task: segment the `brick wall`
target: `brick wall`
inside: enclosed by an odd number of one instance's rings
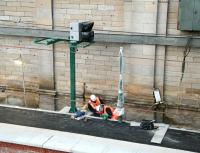
[[[51,46],[39,46],[34,44],[32,38],[14,37],[2,37],[0,44],[1,46],[0,51],[0,55],[1,59],[0,61],[1,67],[0,76],[0,85],[7,85],[8,90],[6,92],[6,99],[4,98],[1,99],[2,102],[10,104],[16,104],[21,106],[24,105],[23,98],[23,94],[17,90],[22,90],[23,86],[23,70],[22,65],[16,65],[14,60],[20,60],[20,54],[24,63],[24,80],[27,91],[32,91],[31,93],[27,92],[26,98],[29,106],[38,107],[38,99],[39,101],[38,94],[34,93],[37,92],[40,87],[46,87],[43,89],[51,89],[51,84],[53,76],[48,74],[47,72],[51,71],[48,64],[50,61],[45,62],[46,64],[42,64],[46,58],[51,58],[52,51]],[[3,98],[5,94],[4,92]]]
[[[19,27],[38,28],[46,28],[51,29],[52,22],[51,5],[50,0],[46,0],[41,2],[40,0],[2,0],[0,3],[0,26],[6,27],[5,26],[11,27],[15,27],[15,26]]]
[[[34,147],[22,145],[8,143],[2,142],[0,142],[0,153],[16,153],[20,152],[21,153],[64,153],[64,152],[52,150],[41,148]]]
[[[84,49],[80,48],[76,55],[77,81],[77,94],[81,96],[83,93],[83,84],[86,83],[86,94],[95,93],[116,100],[117,94],[119,68],[118,64],[118,55],[119,47],[123,45],[125,52],[125,90],[126,102],[133,104],[137,102],[144,104],[153,105],[152,91],[154,86],[159,87],[165,98],[170,105],[176,106],[180,104],[194,110],[199,108],[200,79],[199,68],[199,48],[192,49],[186,61],[186,69],[183,82],[179,87],[179,82],[181,75],[181,68],[184,48],[180,47],[167,47],[163,46],[147,45],[101,43],[97,43]],[[41,1],[39,0],[31,0],[27,1],[21,0],[2,0],[0,3],[0,26],[54,29],[59,30],[68,30],[70,21],[80,21],[91,20],[95,22],[95,31],[102,31],[133,32],[159,34],[171,34],[182,35],[195,33],[188,33],[177,30],[178,0],[169,0],[169,11],[167,15],[168,4],[167,6],[167,0],[150,0],[75,0],[54,0],[52,5],[50,0]],[[25,75],[26,73],[25,81],[27,88],[34,91],[29,91],[32,95],[30,106],[46,108],[47,109],[54,109],[54,101],[50,100],[45,102],[41,92],[35,92],[38,90],[49,90],[45,94],[53,96],[52,90],[55,90],[60,94],[69,94],[69,52],[68,45],[63,43],[56,44],[55,47],[38,45],[33,44],[33,39],[28,38],[10,37],[0,37],[1,52],[0,83],[5,84],[13,88],[18,89],[22,87],[22,78],[21,68],[13,65],[12,59],[16,57],[21,53],[26,62]],[[23,104],[23,95],[21,91],[9,91],[10,95],[14,95],[9,101],[19,99],[16,104]],[[65,105],[66,98],[58,100],[59,106]],[[154,85],[154,63],[157,70],[155,73],[156,80]],[[53,71],[55,69],[55,89],[54,88]],[[53,62],[53,50],[55,54],[55,67]],[[5,93],[0,95],[5,98]],[[156,62],[154,62],[156,52]]]
[[[77,0],[73,1],[69,0],[55,0],[54,3],[54,21],[56,29],[62,30],[66,30],[69,26],[70,21],[80,21],[91,20],[95,22],[95,24],[94,29],[99,30],[113,30],[122,31],[123,29],[124,8],[123,6],[124,4],[123,0],[100,0],[102,1],[96,0]]]
[[[0,84],[7,85],[7,89],[6,93],[1,94],[0,102],[4,103],[17,105],[24,106],[24,96],[22,92],[23,88],[23,75],[22,66],[14,64],[14,60],[19,59],[20,53],[24,64],[24,76],[26,91],[26,96],[27,106],[32,107],[44,107],[40,103],[44,98],[39,94],[44,93],[48,95],[45,97],[51,97],[51,93],[46,92],[42,90],[54,90],[53,75],[53,57],[52,46],[34,45],[34,39],[30,38],[20,37],[1,37],[0,48],[1,61]],[[52,29],[52,18],[51,1],[49,0],[40,1],[40,0],[4,0],[0,2],[0,27],[11,27],[48,29]],[[48,104],[45,107],[52,110],[55,106],[49,107]]]
[[[199,58],[199,49],[192,49],[186,60],[185,72],[184,75],[182,84],[180,86],[180,79],[182,74],[181,69],[183,57],[183,51],[185,48],[168,47],[167,53],[166,70],[166,96],[169,101],[173,103],[180,103],[184,105],[188,105],[196,107],[199,107],[199,83],[200,79],[199,68],[199,64],[200,64],[198,60]]]

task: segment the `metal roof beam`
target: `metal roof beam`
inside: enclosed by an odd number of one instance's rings
[[[155,45],[178,46],[186,46],[187,42],[189,38],[192,38],[191,47],[200,47],[200,37],[195,36],[191,37],[190,35],[181,36],[167,35],[169,36],[161,35],[146,34],[126,33],[95,33],[95,37],[94,42],[117,43],[136,44]],[[67,40],[69,36],[69,32],[67,31],[46,30],[37,29],[21,28],[16,28],[0,27],[0,35],[13,36],[31,37],[42,38],[62,39],[66,39]]]

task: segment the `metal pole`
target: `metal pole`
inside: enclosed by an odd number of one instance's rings
[[[71,113],[75,113],[77,111],[76,106],[76,82],[75,77],[76,79],[75,62],[75,54],[77,47],[77,42],[71,41],[70,42],[69,46],[70,44],[70,108],[69,112]]]
[[[123,74],[124,68],[123,53],[123,47],[120,47],[120,53],[119,51],[120,61],[120,74],[119,78],[118,93],[118,98],[117,107],[121,109],[123,108],[124,100],[124,95],[123,91],[124,93],[123,88]]]
[[[124,114],[124,98],[123,83],[123,77],[124,67],[123,52],[123,47],[120,47],[119,57],[120,59],[120,66],[119,64],[120,70],[119,80],[118,91],[118,97],[117,106],[114,113],[118,115],[119,116],[118,121],[121,122],[122,122],[122,117]]]

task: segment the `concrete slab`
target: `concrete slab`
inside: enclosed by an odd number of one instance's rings
[[[15,140],[19,135],[16,131],[15,128],[15,126],[11,126],[15,129],[11,130],[9,125],[5,124],[1,124],[0,129],[1,134],[0,135],[0,140],[4,142],[7,142],[16,143]],[[24,127],[19,127],[19,133],[22,129],[23,128],[24,130]]]
[[[72,149],[72,152],[77,153],[104,153],[105,148],[106,150],[107,145],[106,141],[104,141],[101,139],[94,137],[89,136],[89,138],[87,135],[86,137],[82,137],[80,142],[75,145]]]
[[[52,138],[50,139],[44,144],[43,145],[44,148],[49,149],[55,150],[64,151],[72,152],[72,149],[81,139],[79,135],[76,135],[71,133],[59,132],[55,132]]]
[[[157,130],[156,128],[155,131],[155,132],[153,137],[151,141],[153,143],[161,144],[162,141],[169,127],[169,125],[165,124],[166,125],[162,124],[164,125],[159,125]]]
[[[119,141],[111,141],[107,140],[106,142],[107,144],[107,148],[106,148],[104,153],[114,153],[112,152],[117,153],[123,153],[121,152],[128,153],[133,153],[134,150],[136,153],[139,148],[136,146],[138,145],[134,145],[134,148],[133,149],[133,144],[132,146],[129,142]]]
[[[50,133],[46,133],[45,131],[41,132],[41,130],[37,129],[33,130],[34,134],[35,132],[35,136],[33,136],[29,141],[28,140],[26,145],[32,146],[30,145],[34,144],[35,147],[43,147],[43,143],[44,145],[48,140],[52,138],[54,136]]]
[[[0,124],[0,141],[13,143],[18,144],[31,146],[38,147],[42,147],[45,142],[52,136],[51,133],[45,133],[44,130],[39,129],[35,128],[30,128],[23,126],[12,125],[6,124]]]

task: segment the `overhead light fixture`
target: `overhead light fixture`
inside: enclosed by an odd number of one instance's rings
[[[162,104],[163,102],[161,98],[160,91],[159,89],[154,89],[153,93],[156,105],[157,104]]]

